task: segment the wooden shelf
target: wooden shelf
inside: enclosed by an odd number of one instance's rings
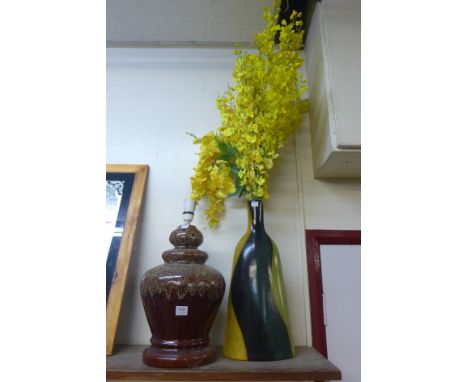
[[[236,361],[223,357],[218,348],[218,359],[213,363],[191,369],[168,369],[156,368],[145,365],[142,361],[142,353],[145,346],[116,346],[113,356],[107,356],[107,380],[153,380],[176,381],[310,381],[341,380],[341,371],[313,348],[301,347],[296,347],[296,357],[291,359],[271,362],[260,362]]]

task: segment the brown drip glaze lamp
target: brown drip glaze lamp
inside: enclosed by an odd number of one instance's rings
[[[225,280],[219,271],[205,264],[209,254],[197,248],[203,243],[203,235],[195,226],[190,224],[193,219],[195,207],[195,203],[187,199],[184,203],[184,223],[175,229],[170,235],[169,240],[175,247],[162,253],[164,264],[155,267],[146,272],[141,280],[140,289],[143,305],[152,335],[151,340],[151,346],[145,349],[143,353],[143,362],[150,366],[166,368],[187,368],[199,366],[213,362],[217,356],[215,348],[209,345],[209,332],[225,292]]]

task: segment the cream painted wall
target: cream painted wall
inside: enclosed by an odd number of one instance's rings
[[[189,131],[197,135],[216,128],[219,121],[215,100],[218,95],[222,94],[231,78],[234,58],[230,49],[179,48],[111,49],[107,49],[107,163],[149,163],[150,170],[137,247],[130,268],[117,337],[117,343],[136,344],[149,344],[150,333],[139,298],[139,282],[144,272],[154,266],[162,263],[161,253],[171,247],[167,236],[181,221],[182,204],[189,192],[189,179],[197,159],[196,154],[197,148],[184,132]],[[320,181],[313,178],[308,123],[307,117],[302,127],[286,144],[271,174],[270,187],[271,198],[266,203],[266,228],[280,249],[295,345],[311,345],[304,235],[304,228],[360,229],[360,182]],[[230,199],[227,204],[227,212],[218,229],[209,231],[202,213],[203,203],[197,210],[194,222],[203,233],[205,241],[201,248],[209,253],[208,264],[221,271],[229,286],[233,249],[246,228],[246,214],[243,200]],[[227,292],[213,327],[211,337],[212,343],[220,345],[223,340],[226,313]]]

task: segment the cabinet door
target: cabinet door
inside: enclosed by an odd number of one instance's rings
[[[341,369],[343,382],[359,382],[361,378],[360,366],[361,362],[361,346],[360,342],[361,334],[361,266],[360,245],[321,245],[321,260],[323,289],[324,317],[328,355],[328,359]]]
[[[360,63],[361,49],[360,45],[361,15],[360,0],[328,0],[317,3],[311,21],[304,48],[305,67],[309,89],[310,108],[309,116],[314,174],[315,178],[360,178],[361,144],[361,105],[360,101],[361,67]]]

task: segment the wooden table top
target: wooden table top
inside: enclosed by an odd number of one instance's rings
[[[112,356],[107,356],[107,380],[150,380],[181,381],[310,381],[341,380],[341,373],[339,369],[314,349],[307,347],[296,347],[296,357],[287,360],[255,362],[247,361],[237,361],[223,357],[219,348],[218,351],[218,359],[213,363],[195,368],[173,369],[156,368],[145,365],[142,361],[142,353],[145,346],[131,346],[117,345]]]

